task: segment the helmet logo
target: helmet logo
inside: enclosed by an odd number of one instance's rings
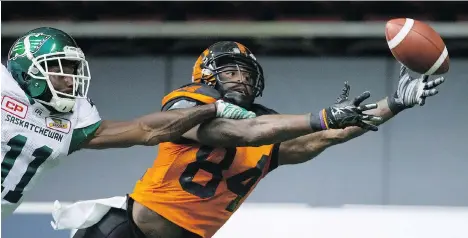
[[[213,74],[211,70],[206,68],[202,69],[202,76],[208,75],[212,75]]]
[[[23,37],[19,39],[11,49],[10,53],[9,54],[9,58],[10,60],[14,60],[20,57],[22,57],[26,56],[25,38],[29,36],[29,46],[31,53],[32,54],[36,53],[51,36],[41,33],[33,33],[31,34]]]

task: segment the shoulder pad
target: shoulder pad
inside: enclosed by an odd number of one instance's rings
[[[279,114],[279,113],[272,109],[271,109],[259,104],[253,104],[251,108],[251,111],[255,112],[258,115],[256,116],[268,115],[275,114]]]
[[[191,108],[196,106],[203,105],[203,103],[196,101],[190,98],[184,97],[178,97],[177,99],[173,100],[172,100],[167,103],[162,107],[161,111],[167,111],[176,109],[180,109]]]
[[[171,92],[165,96],[162,100],[162,108],[168,108],[167,106],[170,104],[174,104],[178,100],[182,99],[196,102],[199,104],[207,104],[212,103],[221,98],[220,93],[215,89],[205,84],[197,83],[192,83],[183,86]]]
[[[87,100],[91,106],[95,106],[94,102],[88,97],[87,96]]]
[[[76,113],[78,119],[76,125],[75,123],[75,128],[83,128],[101,121],[101,118],[98,111],[96,107],[88,97],[88,100],[77,100],[77,101],[73,110],[73,113]]]

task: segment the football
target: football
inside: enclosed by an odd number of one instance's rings
[[[408,68],[417,73],[428,75],[437,75],[446,73],[449,69],[449,58],[448,51],[444,42],[440,35],[429,25],[420,21],[408,18],[400,18],[396,19],[392,19],[386,23],[385,32],[387,43],[393,56],[400,62]]]

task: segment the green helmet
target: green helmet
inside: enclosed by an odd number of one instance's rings
[[[46,27],[42,27],[30,31],[16,40],[10,49],[8,56],[7,67],[12,76],[21,86],[25,92],[33,98],[42,103],[50,106],[60,112],[68,112],[72,110],[77,98],[86,98],[90,82],[91,77],[88,64],[82,51],[72,37],[63,31],[54,28]],[[73,88],[72,92],[61,92],[56,90],[50,79],[50,76],[69,77],[73,79]],[[73,72],[63,69],[67,65],[71,65]]]

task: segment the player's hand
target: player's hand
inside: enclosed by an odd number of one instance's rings
[[[325,114],[327,118],[328,129],[343,129],[350,126],[357,126],[367,130],[378,131],[378,127],[374,125],[367,122],[378,122],[383,121],[381,117],[370,115],[363,113],[365,111],[377,108],[377,103],[370,104],[360,105],[362,102],[370,97],[370,92],[367,91],[352,100],[348,100],[350,88],[349,84],[345,81],[345,85],[340,96],[337,98],[336,104],[328,108],[324,109]]]
[[[222,100],[219,100],[215,102],[216,110],[216,117],[220,118],[237,119],[243,119],[252,118],[256,117],[256,114],[243,108],[233,104],[226,102]]]
[[[429,81],[429,75],[422,75],[418,78],[414,78],[409,75],[407,67],[401,65],[399,77],[398,87],[396,91],[393,96],[389,98],[389,106],[394,114],[395,114],[405,109],[410,108],[416,105],[423,106],[427,97],[433,96],[438,93],[437,86],[441,84],[445,81],[445,77],[439,77],[435,79]]]

